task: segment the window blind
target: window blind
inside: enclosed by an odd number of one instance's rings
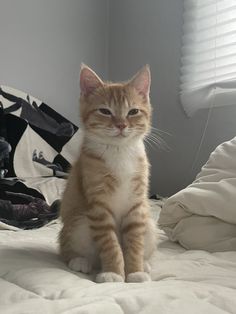
[[[198,109],[214,106],[236,105],[236,0],[184,0],[184,15],[182,55],[180,95],[183,106],[188,116],[192,116]]]

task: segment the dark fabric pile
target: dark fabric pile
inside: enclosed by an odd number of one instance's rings
[[[10,192],[0,191],[0,221],[7,224],[20,228],[27,229],[38,228],[42,226],[46,223],[58,217],[60,202],[59,200],[54,201],[50,207],[44,200],[39,198],[33,197],[27,194]]]
[[[36,187],[41,186],[37,184],[31,187],[32,179],[37,179],[37,183],[45,178],[66,178],[75,148],[73,142],[79,128],[73,124],[47,105],[33,97],[9,87],[4,86],[0,86],[0,222],[10,225],[25,229],[37,228],[58,217],[60,201],[57,197],[49,206],[46,201],[47,197],[40,192]]]
[[[46,202],[42,194],[37,191],[38,190],[28,188],[20,181],[16,179],[6,179],[2,178],[0,181],[0,222],[13,226],[20,228],[27,229],[38,228],[44,225],[54,219],[58,218],[59,214],[60,204],[60,200],[56,200],[49,206]]]

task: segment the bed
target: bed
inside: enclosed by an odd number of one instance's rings
[[[93,275],[87,276],[80,273],[73,272],[59,259],[57,247],[57,238],[60,227],[60,221],[54,220],[46,226],[32,230],[0,230],[0,313],[35,314],[40,313],[99,313],[103,314],[108,313],[116,314],[121,313],[156,313],[160,314],[175,313],[204,313],[211,314],[236,313],[236,252],[226,252],[210,253],[198,250],[186,250],[178,244],[169,241],[165,233],[158,228],[158,246],[151,263],[152,267],[151,273],[152,281],[143,283],[110,283],[98,284],[93,282]],[[158,217],[160,209],[158,205],[153,204],[153,211]]]
[[[204,313],[211,314],[236,313],[236,250],[230,250],[222,251],[201,249],[202,238],[192,250],[189,235],[187,219],[197,218],[204,218],[202,213],[187,211],[183,201],[188,199],[184,190],[178,199],[174,196],[163,203],[156,200],[150,200],[152,213],[157,223],[157,248],[151,260],[151,282],[137,283],[106,283],[98,284],[93,281],[94,273],[89,276],[71,271],[61,260],[58,254],[58,233],[61,227],[60,219],[50,219],[37,226],[33,225],[28,230],[24,227],[0,220],[0,313],[8,314],[30,314],[89,313],[114,314],[123,313],[194,314]],[[12,133],[7,137],[11,145],[9,175],[17,178],[18,184],[26,190],[36,191],[38,197],[42,197],[44,201],[50,205],[56,200],[60,199],[66,180],[66,168],[71,161],[77,146],[76,133],[78,129],[41,102],[23,93],[4,86],[0,99],[8,116],[8,123],[16,122],[17,118],[25,121],[17,121],[22,128],[18,141],[11,142]],[[199,177],[193,187],[203,191],[201,183],[205,186],[204,179]],[[205,216],[211,220],[215,213],[205,211]],[[218,214],[216,220],[222,225],[222,215]],[[184,225],[187,232],[176,232]],[[209,167],[203,171],[208,179]],[[232,198],[231,211],[236,202]],[[225,177],[220,178],[219,182],[226,182]],[[180,210],[176,210],[175,204],[180,205]],[[199,233],[195,233],[194,239],[198,238]],[[42,124],[47,125],[42,132]],[[34,115],[34,120],[27,120]],[[25,155],[25,146],[28,150]]]

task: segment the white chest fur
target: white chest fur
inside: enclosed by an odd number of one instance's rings
[[[131,181],[139,169],[138,170],[139,165],[138,158],[144,156],[145,152],[144,146],[141,141],[131,147],[126,147],[112,148],[108,149],[104,155],[105,160],[107,165],[111,170],[112,173],[118,178],[119,182],[119,186],[116,190],[110,197],[109,202],[112,209],[118,223],[126,213],[133,205],[136,201],[134,197],[133,192]]]
[[[115,216],[118,223],[119,223],[121,219],[134,204],[136,200],[133,194],[132,186],[131,182],[133,178],[139,169],[140,165],[139,158],[145,157],[145,148],[142,140],[138,140],[135,142],[125,144],[120,146],[100,144],[99,142],[95,141],[91,141],[87,140],[86,143],[87,148],[94,152],[96,154],[104,159],[109,172],[117,178],[119,182],[117,189],[108,197],[107,201],[109,206],[112,210]]]

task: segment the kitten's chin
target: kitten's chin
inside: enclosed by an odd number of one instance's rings
[[[129,143],[129,138],[126,136],[127,137],[120,135],[119,136],[109,137],[98,138],[98,141],[103,144],[108,145],[112,145],[121,146],[127,143],[128,141]]]
[[[130,134],[128,135],[120,134],[113,136],[108,135],[104,134],[87,134],[87,136],[86,136],[89,140],[97,143],[98,144],[108,145],[121,146],[129,144],[129,145],[137,141],[142,140],[143,140],[145,135],[143,134]]]

